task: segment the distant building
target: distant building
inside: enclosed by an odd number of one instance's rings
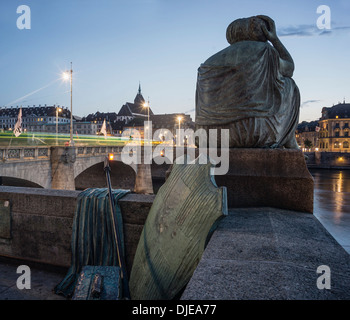
[[[98,125],[96,123],[79,121],[80,122],[73,122],[73,135],[95,135],[99,133]],[[56,133],[56,125],[54,124],[47,124],[43,125],[37,130],[34,132],[41,132]],[[70,133],[70,123],[60,123],[57,128],[57,132],[58,134],[65,133]]]
[[[141,92],[141,86],[139,85],[138,93],[137,94],[134,100],[134,103],[128,102],[125,103],[121,108],[118,114],[117,115],[116,121],[121,121],[127,124],[131,121],[135,119],[142,119],[146,121],[147,121],[148,115],[148,111],[150,116],[154,114],[153,113],[150,107],[146,107],[144,106],[146,102]]]
[[[93,114],[89,114],[88,116],[82,118],[83,123],[84,122],[89,122],[93,123],[97,125],[97,132],[99,132],[100,131],[104,121],[106,120],[106,125],[107,133],[113,134],[113,133],[116,129],[114,128],[114,124],[116,121],[117,115],[115,112],[107,113],[102,113],[98,111],[97,112]]]
[[[191,129],[195,129],[194,123],[189,115],[182,113],[177,113],[173,114],[154,114],[150,116],[150,122],[152,122],[152,137],[156,140],[162,140],[164,130],[169,130],[174,138],[176,135],[176,131],[179,127],[184,130]],[[136,118],[128,122],[128,124],[124,126],[123,131],[129,131],[131,136],[132,136],[136,129],[139,133],[142,140],[144,136],[144,123],[147,119]],[[158,137],[154,137],[154,135],[157,130],[160,130]]]
[[[39,105],[37,108],[36,106],[30,107],[22,107],[22,128],[27,131],[42,131],[42,126],[48,124],[56,124],[57,120],[58,124],[70,123],[70,110],[64,107],[56,106],[43,106]],[[11,107],[7,108],[0,108],[0,128],[7,130],[13,130],[14,126],[17,121],[20,107]],[[60,110],[56,119],[56,109]]]
[[[297,127],[296,134],[296,139],[299,146],[302,150],[307,151],[318,151],[319,147],[319,123],[318,121],[314,121],[308,122],[304,121],[300,123],[299,123]]]
[[[195,125],[190,116],[183,113],[177,113],[173,114],[160,114],[154,115],[150,117],[150,121],[152,121],[153,130],[163,129],[167,129],[171,131],[174,136],[176,135],[176,130],[180,128],[185,130],[190,129],[195,129]]]
[[[43,106],[39,105],[37,108],[36,106],[30,107],[22,107],[22,128],[24,132],[56,133],[56,128],[58,133],[70,133],[70,116],[71,114],[69,109],[61,106]],[[9,130],[13,130],[18,118],[20,107],[12,107],[8,108],[0,108],[0,129]],[[73,134],[79,134],[96,135],[99,131],[99,125],[95,122],[85,121],[81,118],[73,115]]]
[[[299,145],[304,151],[336,152],[350,152],[350,104],[344,102],[330,107],[324,107],[322,110],[322,115],[319,120],[310,122],[303,122],[298,125],[296,132],[296,138]]]
[[[320,151],[335,152],[350,152],[350,104],[343,102],[329,108],[322,108],[322,116],[319,121],[320,130],[319,133],[319,143]]]

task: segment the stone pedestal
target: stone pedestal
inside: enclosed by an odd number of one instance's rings
[[[312,177],[307,168],[303,153],[299,150],[279,149],[230,149],[229,155],[230,159],[229,171],[226,175],[220,176],[215,176],[216,183],[220,186],[227,186],[228,205],[232,208],[247,207],[272,207],[292,210],[313,213],[313,190],[314,182]]]

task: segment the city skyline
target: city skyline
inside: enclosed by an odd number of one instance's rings
[[[322,107],[329,107],[350,98],[347,76],[350,70],[348,61],[350,26],[346,21],[350,14],[350,3],[344,0],[338,0],[326,3],[313,0],[306,3],[299,1],[249,1],[243,2],[222,0],[216,1],[165,1],[155,0],[121,1],[49,1],[13,1],[5,0],[0,3],[0,35],[3,45],[0,63],[2,76],[0,80],[1,95],[0,106],[55,105],[70,106],[69,84],[61,80],[61,73],[69,68],[73,61],[73,114],[82,117],[95,112],[118,112],[122,105],[134,98],[141,82],[142,93],[155,113],[188,113],[194,118],[196,80],[198,66],[212,55],[228,46],[225,35],[228,24],[238,18],[261,14],[267,15],[275,20],[278,34],[294,60],[296,68],[293,78],[301,91],[300,122],[320,119]],[[31,30],[21,30],[15,25],[19,15],[16,10],[19,5],[28,5],[31,11]],[[317,21],[321,14],[317,13],[319,5],[328,5],[331,11],[331,29],[323,30],[318,28]]]

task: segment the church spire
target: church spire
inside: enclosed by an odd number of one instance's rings
[[[141,85],[139,82],[139,86],[138,93],[135,98],[134,100],[134,104],[142,105],[146,102],[145,101],[142,95],[141,90]]]

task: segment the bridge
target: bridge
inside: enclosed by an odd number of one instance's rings
[[[115,185],[112,178],[112,186],[115,188],[129,188],[138,193],[153,193],[152,177],[159,178],[165,177],[165,173],[172,162],[167,158],[161,160],[165,163],[161,165],[149,164],[136,164],[132,163],[128,165],[122,162],[122,154],[129,151],[125,151],[124,147],[116,146],[86,146],[68,147],[56,146],[34,147],[30,146],[28,147],[0,147],[0,177],[6,177],[19,179],[31,182],[37,186],[48,189],[56,189],[69,190],[84,189],[91,186],[98,187],[102,187],[106,180],[103,169],[103,163],[105,159],[109,154],[113,154],[113,159],[110,163],[114,177]],[[142,158],[144,153],[144,147],[140,147]],[[152,147],[153,152],[156,147]]]

